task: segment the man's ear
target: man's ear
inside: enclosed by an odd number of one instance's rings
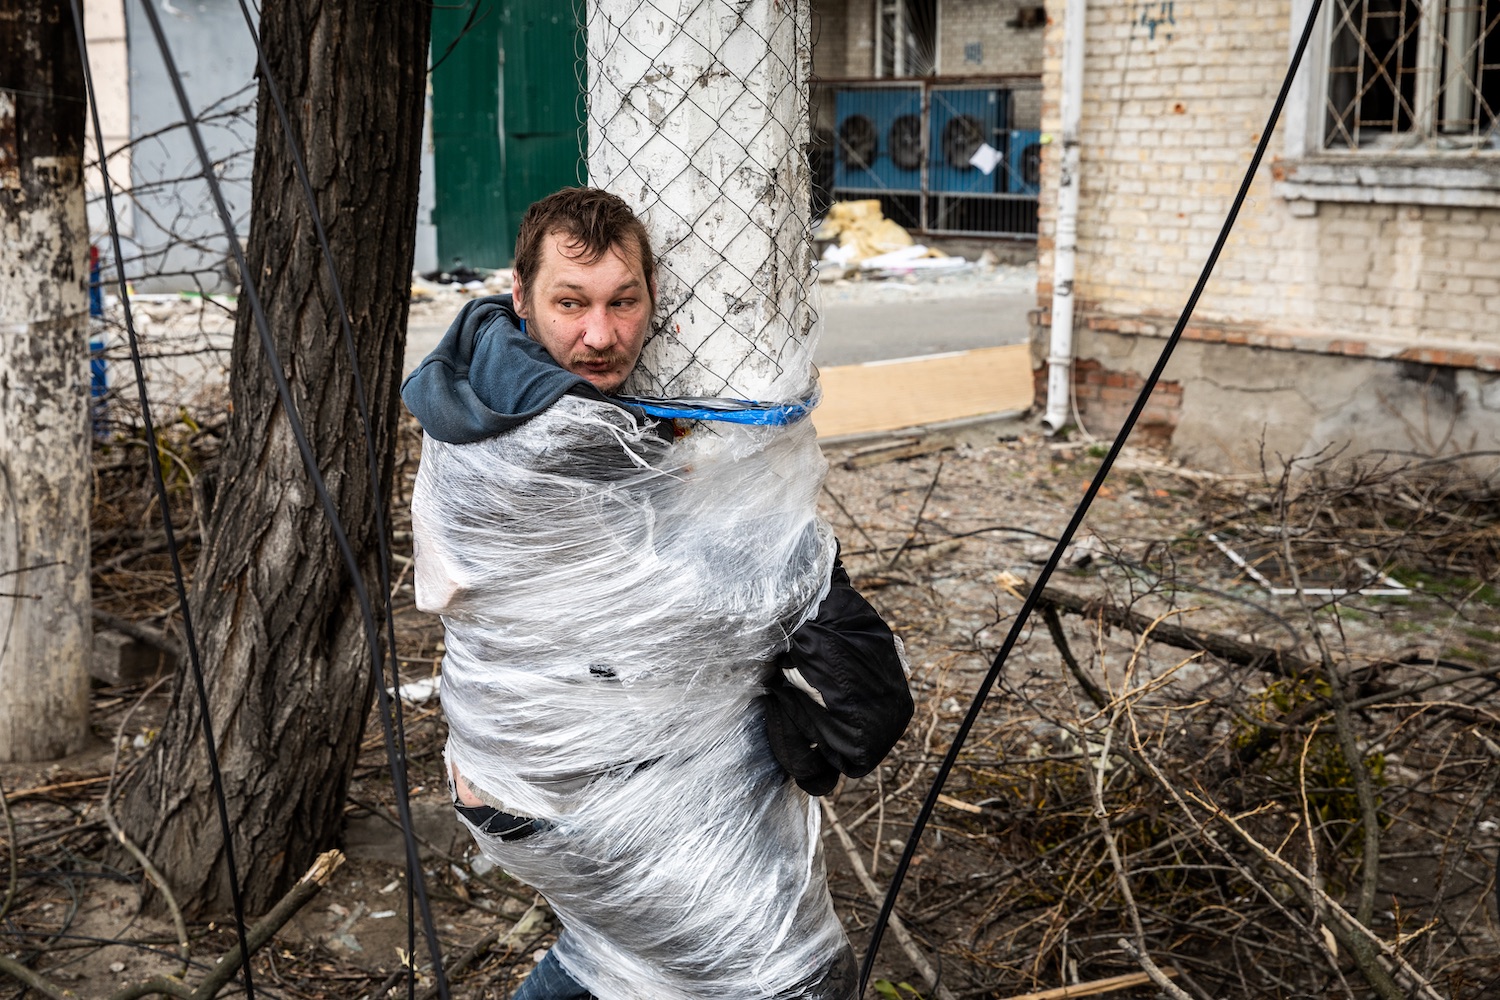
[[[658,300],[658,293],[656,277],[653,275],[649,283],[650,289],[650,297],[653,309]]]
[[[519,279],[513,279],[512,293],[513,303],[513,308],[519,318],[524,319],[528,319],[529,317],[526,305],[526,298],[525,291]]]

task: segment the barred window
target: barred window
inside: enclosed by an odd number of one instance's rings
[[[1333,0],[1324,140],[1327,149],[1419,150],[1430,149],[1500,150],[1500,0]]]

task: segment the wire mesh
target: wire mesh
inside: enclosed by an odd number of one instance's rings
[[[791,400],[812,389],[813,316],[807,302],[810,263],[807,81],[811,48],[808,4],[758,0],[730,5],[709,0],[642,0],[590,6],[587,15],[587,142],[589,181],[621,195],[648,224],[659,260],[657,323],[628,389],[636,394],[667,396],[726,396],[758,400]]]

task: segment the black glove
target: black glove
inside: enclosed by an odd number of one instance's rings
[[[767,734],[771,749],[778,762],[808,795],[819,796],[829,793],[836,785],[841,772],[819,753],[816,733],[804,733],[793,720],[803,715],[798,698],[816,707],[810,698],[802,692],[787,686],[779,673],[772,681],[771,692],[760,699],[764,712]]]
[[[843,566],[836,559],[829,593],[814,616],[794,633],[763,698],[768,738],[776,758],[808,794],[820,795],[832,790],[840,773],[856,778],[872,772],[903,734],[915,710],[892,632],[875,611],[854,589]],[[817,700],[790,679],[794,675],[818,693]]]

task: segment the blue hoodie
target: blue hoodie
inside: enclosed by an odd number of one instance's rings
[[[428,435],[449,444],[468,444],[509,431],[539,415],[566,393],[604,400],[609,398],[582,377],[564,370],[541,345],[523,334],[509,294],[479,298],[464,306],[442,340],[402,384],[401,397]]]

